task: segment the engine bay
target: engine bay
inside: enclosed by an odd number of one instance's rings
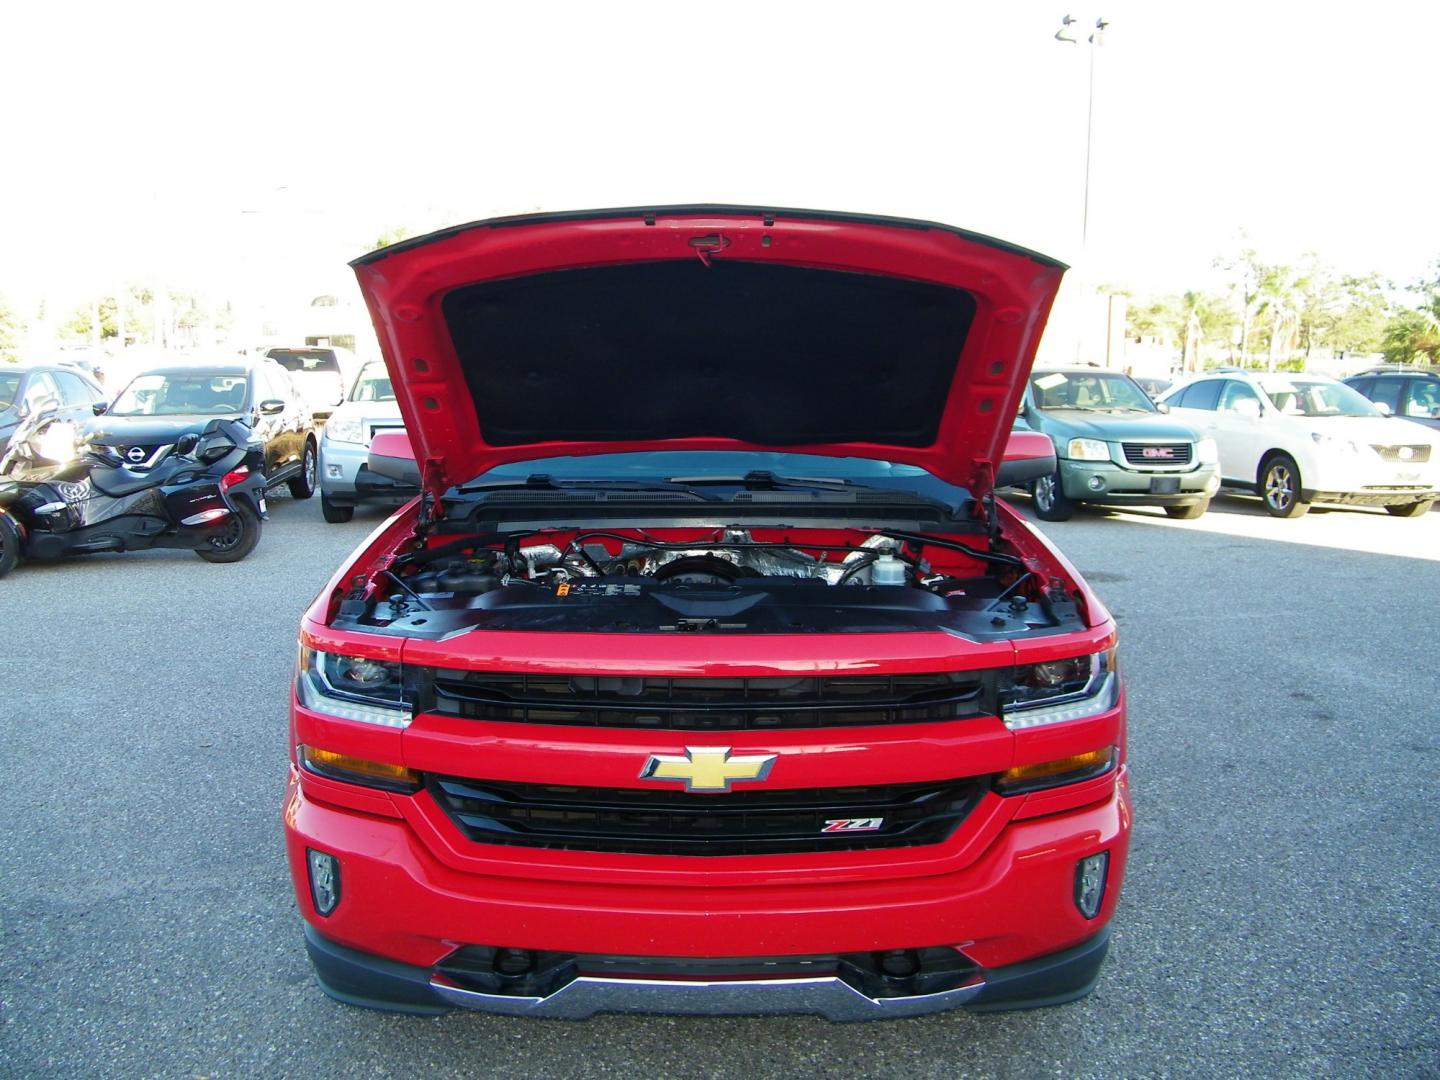
[[[556,529],[450,540],[391,555],[340,599],[334,625],[381,633],[433,638],[471,629],[613,632],[805,633],[947,629],[978,640],[1074,628],[1079,618],[1076,601],[1057,579],[1046,579],[1015,553],[985,548],[985,537],[945,537],[886,530],[730,527]]]

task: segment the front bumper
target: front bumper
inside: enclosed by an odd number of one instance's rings
[[[1214,465],[1199,465],[1187,471],[1140,471],[1121,466],[1111,461],[1087,461],[1060,459],[1058,463],[1064,494],[1071,499],[1099,503],[1166,506],[1191,504],[1214,497],[1220,486],[1218,467]],[[1154,491],[1154,480],[1166,481],[1175,480],[1175,484],[1161,483],[1165,487],[1173,487],[1174,491]]]
[[[397,962],[342,946],[305,925],[306,948],[322,989],[330,996],[346,1004],[431,1016],[459,1008],[512,1016],[559,1019],[585,1019],[600,1013],[709,1015],[816,1014],[836,1022],[913,1017],[962,1007],[975,1011],[994,1011],[1061,1004],[1084,997],[1095,985],[1109,946],[1109,925],[1079,945],[1032,960],[969,975],[959,986],[933,993],[876,995],[839,974],[792,978],[667,979],[577,975],[545,995],[483,992],[461,986],[438,971]]]
[[[952,1008],[1014,1008],[1061,1003],[1089,992],[1104,955],[1103,930],[1113,915],[1123,877],[1130,825],[1128,779],[1124,769],[1108,786],[1096,780],[1096,798],[1074,809],[996,823],[979,857],[950,873],[817,882],[710,884],[677,875],[669,885],[655,878],[671,860],[656,857],[657,870],[642,881],[573,877],[552,867],[524,877],[462,871],[437,858],[411,816],[356,812],[309,797],[293,776],[285,813],[287,849],[316,972],[328,994],[350,1003],[419,1013],[462,1007],[516,1015],[580,1017],[597,1011],[696,1012],[811,1012],[837,1019],[906,1016]],[[599,977],[581,968],[572,981],[542,994],[496,994],[454,983],[439,970],[459,951],[473,946],[559,952],[584,957],[688,958],[745,957],[791,958],[939,948],[963,958],[975,975],[937,993],[876,995],[829,972],[807,979],[725,979],[720,986],[688,971],[680,978]],[[317,914],[307,888],[306,848],[324,850],[339,861],[341,901],[329,917]],[[1106,896],[1095,918],[1087,920],[1074,905],[1076,863],[1102,850],[1110,853]]]
[[[1303,489],[1300,498],[1306,502],[1352,506],[1382,507],[1387,506],[1403,506],[1440,499],[1440,491],[1424,486],[1391,488],[1377,487],[1366,488],[1356,491],[1330,491]]]

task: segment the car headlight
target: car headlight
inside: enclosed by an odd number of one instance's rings
[[[413,712],[405,698],[400,663],[326,652],[302,646],[296,686],[300,702],[305,708],[333,717],[401,729],[408,727],[413,718]]]
[[[1311,436],[1317,445],[1326,450],[1348,453],[1359,453],[1362,448],[1360,444],[1350,440],[1341,439],[1331,435],[1312,431]]]
[[[1206,437],[1199,440],[1196,445],[1196,457],[1198,462],[1203,465],[1213,465],[1219,463],[1218,446],[1215,439]]]
[[[1118,677],[1116,673],[1116,655],[1114,647],[1104,652],[1015,667],[1002,682],[1000,689],[1000,705],[1003,722],[1012,731],[1091,717],[1113,708],[1118,697]]]
[[[1110,452],[1108,444],[1101,440],[1085,438],[1075,438],[1070,440],[1067,446],[1066,457],[1076,460],[1084,460],[1105,461],[1110,460]]]
[[[324,437],[333,442],[363,444],[364,440],[363,428],[360,420],[353,418],[337,418],[332,416],[324,425]]]

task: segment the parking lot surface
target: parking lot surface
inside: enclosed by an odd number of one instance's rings
[[[1096,993],[1079,1004],[1032,1012],[840,1026],[810,1018],[721,1019],[602,1017],[583,1023],[508,1020],[464,1013],[423,1020],[339,1006],[322,995],[311,979],[281,846],[280,807],[286,767],[286,700],[299,614],[348,552],[383,516],[363,509],[348,526],[323,524],[318,501],[275,500],[261,547],[243,564],[212,567],[186,552],[149,552],[22,567],[2,582],[4,679],[0,708],[10,808],[0,846],[0,1073],[10,1076],[746,1076],[1188,1076],[1434,1075],[1440,1071],[1440,731],[1436,612],[1440,597],[1440,512],[1412,522],[1369,511],[1318,511],[1293,522],[1265,518],[1256,501],[1222,497],[1200,522],[1171,522],[1158,512],[1088,513],[1046,528],[1116,612],[1129,682],[1136,832],[1110,959]]]

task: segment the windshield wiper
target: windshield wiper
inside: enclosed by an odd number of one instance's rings
[[[779,476],[768,470],[753,470],[740,476],[707,475],[687,477],[668,477],[667,482],[686,487],[701,485],[728,486],[739,486],[751,490],[828,490],[862,488],[868,487],[846,479],[826,477],[799,477]]]
[[[451,490],[459,494],[468,494],[495,491],[516,491],[535,490],[558,491],[619,491],[662,492],[677,491],[687,493],[698,499],[710,501],[711,497],[689,489],[688,485],[668,480],[640,481],[600,479],[556,479],[547,474],[533,474],[522,479],[491,481],[461,485]]]

